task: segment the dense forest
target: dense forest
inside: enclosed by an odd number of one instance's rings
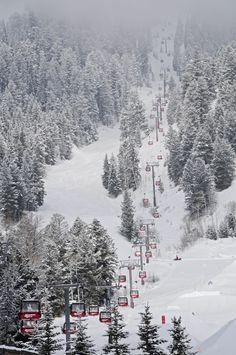
[[[150,71],[148,60],[148,53],[151,49],[150,35],[148,31],[114,27],[109,33],[89,26],[71,25],[42,16],[37,16],[32,12],[21,15],[17,14],[11,17],[6,23],[2,21],[0,25],[0,106],[1,133],[0,140],[0,177],[1,213],[7,221],[19,221],[24,211],[34,211],[43,204],[45,191],[44,184],[45,164],[52,165],[59,159],[71,159],[73,145],[79,147],[89,144],[98,139],[97,128],[101,125],[113,125],[118,121],[121,111],[128,101],[130,89],[148,83]]]
[[[189,18],[186,23],[178,22],[175,38],[173,65],[181,83],[171,90],[167,116],[170,127],[167,144],[169,152],[168,168],[169,176],[176,185],[181,185],[185,193],[186,207],[192,217],[198,217],[205,211],[213,211],[215,203],[215,191],[221,191],[229,187],[233,181],[235,170],[235,159],[236,147],[235,143],[236,129],[235,119],[236,111],[236,64],[236,48],[235,43],[232,39],[235,32],[233,28],[227,33],[222,32],[220,37],[216,25],[213,30],[203,22],[198,23],[194,18]]]

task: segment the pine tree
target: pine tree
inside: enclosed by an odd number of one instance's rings
[[[168,348],[170,355],[194,355],[197,353],[192,351],[192,347],[190,345],[191,340],[189,339],[188,335],[185,334],[185,329],[181,324],[181,317],[178,318],[178,320],[175,316],[172,320],[172,329],[169,330],[170,335],[172,339],[172,341]]]
[[[78,329],[75,341],[74,346],[72,353],[74,355],[91,355],[96,354],[96,351],[94,350],[94,346],[89,336],[86,335],[87,326],[81,323],[78,328]]]
[[[5,267],[1,265],[0,291],[1,295],[0,302],[0,315],[1,313],[0,322],[0,344],[13,345],[14,343],[14,338],[17,332],[17,326],[19,306],[21,298],[21,289],[16,287],[19,275],[16,266],[12,261],[8,260],[7,259]],[[6,258],[9,258],[9,255],[2,255]]]
[[[169,130],[167,140],[167,148],[169,149],[168,166],[168,174],[170,178],[175,184],[176,185],[178,184],[182,175],[183,168],[181,160],[182,155],[180,138],[178,133],[171,127]]]
[[[203,210],[209,207],[213,207],[214,203],[214,188],[213,179],[208,168],[202,159],[193,157],[189,158],[185,166],[183,174],[183,187],[185,194],[185,200],[187,208],[193,216],[199,216]]]
[[[123,321],[123,316],[119,313],[120,312],[116,309],[113,315],[112,322],[109,326],[108,330],[107,331],[107,336],[111,339],[111,343],[105,346],[102,353],[106,354],[123,355],[130,354],[129,348],[128,344],[123,343],[123,340],[127,338],[129,333],[124,331],[125,325],[122,321]]]
[[[232,213],[228,213],[225,217],[225,220],[228,226],[230,234],[234,236],[235,231],[236,227],[236,219],[235,215],[231,212]]]
[[[210,134],[207,131],[206,127],[203,126],[198,132],[196,138],[194,142],[193,151],[195,156],[200,158],[205,161],[205,164],[210,164],[212,160],[213,156],[213,145],[212,143]]]
[[[106,153],[103,165],[103,169],[102,182],[105,189],[108,189],[109,180],[110,170],[110,165],[109,163],[107,154]]]
[[[221,222],[219,228],[218,232],[219,238],[228,238],[230,235],[228,226],[227,221],[226,222],[225,220]]]
[[[114,155],[112,154],[111,158],[109,161],[109,170],[108,185],[108,189],[109,195],[116,197],[121,193],[121,186],[118,169],[116,161]]]
[[[133,139],[127,138],[121,143],[120,148],[118,159],[119,161],[119,171],[120,179],[122,187],[123,190],[131,188],[135,191],[138,187],[140,182],[141,177],[139,169],[139,162],[138,153]]]
[[[236,152],[236,124],[235,115],[235,111],[228,111],[225,117],[225,138],[228,140],[232,147],[235,152]]]
[[[223,138],[217,137],[214,143],[213,158],[211,165],[211,167],[214,177],[216,189],[220,191],[225,189],[229,187],[234,179],[235,165],[235,154],[228,141]]]
[[[139,326],[139,330],[138,333],[137,333],[140,339],[140,343],[138,345],[138,350],[142,350],[142,354],[147,355],[165,355],[165,352],[162,350],[161,345],[167,341],[160,339],[160,337],[158,333],[158,326],[154,325],[151,324],[152,319],[153,317],[150,311],[150,307],[146,305],[144,313],[140,313],[141,315],[141,322]]]
[[[94,274],[96,278],[93,283],[100,285],[111,285],[115,281],[116,275],[117,260],[117,256],[113,240],[108,234],[101,224],[97,219],[94,219],[92,223],[87,228],[86,236],[92,244],[92,249],[93,253],[96,257],[96,264]],[[106,294],[106,290],[98,288],[92,291],[96,294],[96,300],[94,297],[93,301],[100,302],[104,300]]]
[[[206,231],[206,238],[213,240],[217,240],[217,232],[215,227],[213,226],[211,226],[209,225]]]
[[[37,347],[39,355],[50,355],[55,354],[56,351],[62,349],[61,341],[57,339],[56,339],[59,334],[60,333],[55,331],[57,327],[53,325],[54,320],[52,310],[49,303],[47,301],[43,312],[43,317],[39,322],[39,327],[40,331],[38,333],[36,337],[37,341]]]
[[[124,236],[130,241],[131,241],[135,234],[135,230],[134,213],[135,209],[134,209],[130,193],[126,190],[125,189],[123,196],[123,201],[121,207],[122,212],[121,217],[121,224],[120,233]]]

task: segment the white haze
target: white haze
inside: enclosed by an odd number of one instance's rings
[[[137,24],[150,23],[181,15],[187,13],[191,13],[197,16],[205,16],[211,20],[227,22],[232,17],[234,17],[236,10],[236,0],[0,0],[0,17],[7,17],[12,13],[30,9],[61,17],[66,17],[72,20],[80,21],[89,20],[95,23],[125,23],[129,22]]]

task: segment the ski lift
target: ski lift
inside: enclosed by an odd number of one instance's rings
[[[21,302],[21,306],[19,314],[19,319],[22,320],[37,320],[41,318],[40,306],[40,302],[37,300],[25,300]]]
[[[131,290],[130,293],[130,297],[133,298],[139,298],[139,291],[137,290]]]
[[[149,140],[148,143],[148,145],[153,145],[153,140]]]
[[[88,315],[91,316],[95,316],[99,315],[99,306],[97,305],[89,305],[88,311]]]
[[[152,252],[150,250],[145,252],[145,257],[148,258],[152,257]]]
[[[31,334],[35,332],[37,328],[37,322],[33,320],[22,320],[21,322],[20,329],[20,333],[25,334]]]
[[[111,323],[112,318],[111,313],[110,311],[100,311],[99,317],[99,321],[102,323]]]
[[[150,114],[150,119],[154,119],[154,115],[152,114]]]
[[[164,112],[164,107],[161,107],[161,112]]]
[[[84,302],[73,302],[70,306],[70,315],[73,317],[85,317],[86,315],[86,307]]]
[[[151,249],[157,249],[157,244],[155,242],[151,242],[149,245]]]
[[[119,283],[125,283],[126,281],[126,275],[119,275],[118,280]]]
[[[75,334],[77,331],[77,326],[76,322],[70,322],[69,327],[69,329],[66,328],[66,323],[64,323],[62,330],[63,333],[66,334]]]
[[[159,218],[160,216],[161,215],[157,212],[153,212],[153,217],[155,218]]]
[[[143,198],[143,207],[149,207],[149,199],[147,198]]]
[[[139,228],[141,232],[142,231],[145,231],[146,230],[145,225],[141,224]]]
[[[140,271],[139,272],[139,278],[142,279],[146,278],[147,276],[146,271],[142,271],[144,270]]]
[[[157,180],[155,183],[156,186],[160,186],[161,182],[160,180]]]
[[[162,155],[157,155],[157,159],[160,160],[164,159],[163,158]]]
[[[159,132],[162,133],[163,133],[163,128],[159,128]]]
[[[145,172],[150,172],[151,170],[150,164],[149,166],[147,163],[145,170],[147,171]]]
[[[125,296],[122,296],[118,297],[118,305],[122,307],[127,307],[128,305],[128,298]]]
[[[136,250],[135,252],[135,256],[138,257],[142,256],[141,255],[141,254],[140,250]]]

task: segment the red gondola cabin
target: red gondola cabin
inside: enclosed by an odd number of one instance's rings
[[[118,305],[122,307],[127,307],[128,305],[128,298],[125,296],[122,296],[118,297]]]
[[[157,158],[158,160],[162,160],[163,159],[162,155],[158,155]]]
[[[77,331],[77,326],[76,322],[70,322],[70,326],[69,329],[66,329],[66,323],[64,323],[62,330],[63,333],[65,334],[69,333],[70,334],[75,334]]]
[[[141,224],[139,228],[141,232],[142,231],[145,231],[146,230],[145,225]]]
[[[142,256],[141,255],[141,254],[140,250],[136,250],[135,252],[135,256],[138,257]]]
[[[146,172],[150,172],[151,170],[151,169],[150,165],[146,165],[146,169],[145,167]]]
[[[20,329],[20,333],[25,334],[30,334],[34,333],[37,329],[37,322],[33,320],[22,320],[21,323]]]
[[[19,319],[22,320],[37,320],[41,318],[40,306],[40,302],[36,300],[23,300],[21,304],[21,308],[19,314]]]
[[[153,242],[152,242],[149,244],[151,249],[157,249],[157,244]]]
[[[160,216],[158,212],[154,212],[153,215],[154,218],[159,218]]]
[[[143,207],[149,207],[149,199],[145,198],[143,198]]]
[[[153,145],[153,140],[149,140],[148,143],[148,145]]]
[[[102,323],[111,323],[112,318],[111,313],[110,311],[101,311],[99,315],[99,321]]]
[[[146,271],[139,271],[139,278],[142,279],[146,278],[147,276]]]
[[[126,275],[119,275],[118,278],[118,282],[121,283],[125,283],[126,281]]]
[[[70,315],[73,317],[85,317],[86,315],[86,307],[84,302],[75,302],[77,303],[72,303],[70,307]]]
[[[131,290],[130,293],[130,297],[133,298],[139,298],[139,291],[137,290]]]
[[[152,252],[150,251],[146,251],[145,253],[145,257],[148,258],[152,257]]]
[[[88,314],[90,316],[95,316],[99,315],[99,306],[97,305],[89,305]]]

